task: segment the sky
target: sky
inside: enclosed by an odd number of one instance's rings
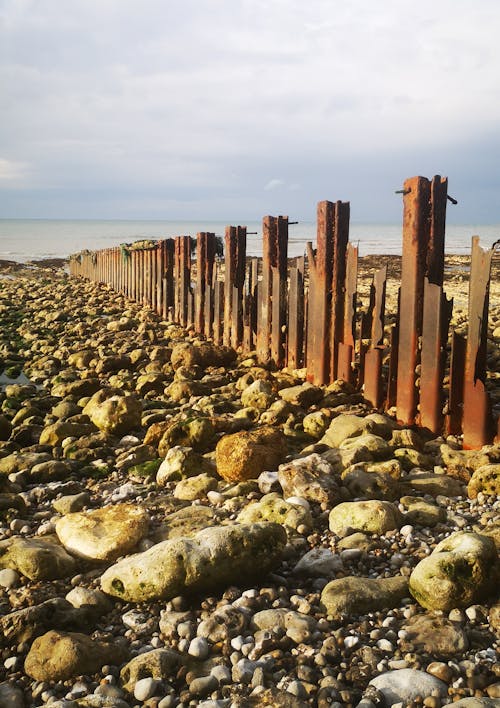
[[[408,176],[447,175],[450,193],[459,203],[447,211],[451,223],[500,224],[500,2],[493,0],[275,0],[0,0],[0,218],[226,219],[238,221],[259,219],[265,214],[288,214],[290,218],[313,220],[319,199],[351,201],[351,219],[360,222],[398,222],[401,217],[401,197],[394,194]]]

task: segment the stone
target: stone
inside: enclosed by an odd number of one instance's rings
[[[91,424],[74,423],[69,421],[59,421],[43,428],[39,440],[39,445],[48,445],[52,447],[60,447],[63,440],[69,437],[79,437],[90,434],[96,430],[95,426]]]
[[[0,586],[7,589],[12,589],[18,587],[20,580],[20,576],[18,572],[14,570],[9,568],[4,569],[0,570]]]
[[[81,511],[86,506],[90,503],[90,497],[89,492],[86,491],[75,494],[63,496],[53,501],[52,505],[55,510],[62,515]]]
[[[458,479],[467,484],[475,471],[481,467],[489,464],[493,461],[485,450],[465,450],[463,449],[457,450],[446,444],[443,444],[439,447],[442,464],[448,474]]]
[[[256,479],[265,470],[274,470],[283,462],[287,453],[286,440],[281,431],[271,427],[264,427],[249,431],[242,431],[223,436],[216,445],[216,462],[217,472],[224,480],[232,482],[244,481],[248,479]]]
[[[334,475],[334,468],[316,452],[305,457],[297,458],[278,467],[278,480],[282,488],[284,497],[298,496],[313,502],[331,504],[338,498],[338,483]]]
[[[25,703],[23,691],[19,687],[14,685],[10,682],[0,683],[0,708],[25,708]]]
[[[266,410],[276,398],[273,388],[270,382],[261,379],[257,379],[241,392],[241,402],[244,407],[251,407],[260,410]]]
[[[330,447],[337,448],[346,440],[363,434],[369,432],[375,427],[373,422],[367,418],[350,414],[341,414],[334,418],[325,434],[321,439],[320,442]]]
[[[399,498],[399,482],[390,475],[373,471],[365,471],[357,465],[348,468],[348,470],[342,476],[343,485],[347,488],[351,496],[358,499],[372,500],[377,499],[393,501]]]
[[[401,490],[403,494],[417,494],[422,496],[426,494],[435,497],[439,496],[454,497],[463,495],[463,487],[459,480],[449,476],[426,472],[410,473],[401,479]]]
[[[191,448],[177,445],[168,449],[165,456],[158,469],[156,477],[156,481],[158,485],[162,486],[171,481],[178,481],[207,471],[211,465],[202,455],[196,452]]]
[[[364,433],[357,436],[344,440],[338,447],[342,457],[343,462],[348,460],[351,465],[357,462],[384,460],[392,455],[392,450],[389,444],[383,438],[372,433]]]
[[[404,517],[404,522],[413,525],[418,525],[426,527],[435,527],[438,523],[442,523],[447,519],[446,509],[430,503],[419,497],[407,496],[400,497],[400,502],[407,510]]]
[[[35,639],[25,661],[25,672],[32,678],[38,681],[55,681],[66,680],[78,675],[96,673],[104,664],[119,664],[127,658],[127,651],[123,645],[117,642],[111,643],[93,640],[85,634],[75,633],[66,633],[58,631],[50,631]]]
[[[308,552],[298,561],[293,570],[294,574],[312,577],[323,577],[328,578],[334,576],[338,572],[343,569],[343,565],[342,561],[338,555],[333,553],[330,549],[318,547]]]
[[[11,642],[30,642],[36,637],[52,629],[67,630],[81,630],[86,629],[95,617],[96,613],[87,611],[87,608],[75,608],[67,601],[61,598],[53,598],[36,605],[28,607],[0,616],[0,629],[5,640]]]
[[[415,469],[422,470],[432,470],[434,465],[434,458],[430,455],[421,452],[412,448],[406,447],[396,448],[393,452],[394,458],[398,460],[404,470],[410,472]]]
[[[386,704],[389,708],[398,702],[405,706],[417,697],[426,698],[432,695],[438,695],[443,698],[447,696],[448,688],[447,684],[433,676],[425,672],[414,669],[398,669],[400,670],[390,671],[383,673],[371,680],[369,685],[373,686],[382,693]]]
[[[158,453],[160,457],[165,458],[169,450],[175,446],[189,447],[196,451],[201,453],[210,449],[215,439],[216,432],[213,424],[208,418],[200,417],[191,417],[185,420],[178,420],[169,422],[158,443]]]
[[[206,497],[207,493],[217,489],[217,480],[209,474],[203,473],[180,481],[177,483],[173,494],[175,498],[186,501],[192,501],[196,499],[200,499]]]
[[[325,433],[331,421],[330,416],[322,410],[314,411],[304,416],[302,423],[303,429],[305,433],[316,439],[321,438]]]
[[[470,499],[475,499],[480,492],[488,496],[492,496],[496,497],[500,496],[500,464],[488,464],[480,467],[474,471],[467,486],[467,492]]]
[[[124,689],[131,694],[137,682],[145,678],[152,678],[155,680],[165,680],[174,679],[181,662],[181,656],[176,652],[169,649],[157,649],[143,653],[133,658],[121,669],[120,675]]]
[[[419,654],[423,652],[437,658],[449,659],[457,655],[462,655],[469,647],[467,636],[459,624],[442,617],[427,615],[417,615],[409,619],[402,628],[406,634],[400,641],[401,651],[412,652]]]
[[[370,500],[366,501],[344,502],[333,508],[329,516],[329,529],[340,536],[344,536],[355,531],[360,531],[365,533],[382,534],[401,527],[401,515],[396,506],[390,502],[378,500]]]
[[[167,599],[189,592],[203,592],[241,582],[246,578],[254,579],[264,575],[279,562],[286,542],[286,533],[280,524],[259,524],[223,526],[204,529],[192,538],[181,538],[165,541],[155,545],[145,552],[126,558],[109,568],[100,578],[103,591],[126,601],[140,602],[152,599]]]
[[[197,628],[197,636],[206,638],[213,643],[233,638],[241,634],[244,630],[248,622],[246,614],[238,608],[231,605],[224,605],[219,607],[206,619],[201,621]]]
[[[62,460],[49,460],[35,464],[29,472],[30,481],[47,483],[57,481],[64,480],[72,474],[73,468],[71,464]]]
[[[109,613],[112,609],[112,604],[107,596],[101,591],[94,589],[81,586],[77,586],[67,593],[65,597],[66,601],[76,608],[90,608],[95,612],[97,616],[103,615]]]
[[[147,533],[149,525],[149,516],[146,510],[142,507],[126,503],[120,503],[89,511],[72,513],[63,517],[56,522],[56,532],[63,546],[76,556],[87,559],[101,561],[112,560],[132,550]]]
[[[278,608],[259,611],[253,615],[251,622],[251,627],[257,629],[279,634],[283,632],[297,644],[306,643],[312,641],[312,634],[316,631],[317,625],[317,621],[312,617],[295,611]]]
[[[279,494],[272,492],[262,497],[259,501],[252,502],[245,507],[239,514],[237,518],[238,523],[246,524],[264,521],[277,523],[295,530],[297,530],[302,526],[305,531],[312,529],[312,517],[310,511],[301,505],[291,503],[283,499]]]
[[[155,531],[152,537],[156,543],[169,539],[184,537],[191,537],[203,529],[216,525],[217,521],[212,508],[201,505],[192,505],[167,515],[159,527]]]
[[[321,596],[321,604],[327,614],[333,617],[359,615],[384,609],[396,607],[404,596],[408,595],[408,581],[401,576],[374,579],[364,577],[348,576],[330,582],[323,589]]]
[[[281,389],[278,394],[283,400],[306,409],[312,405],[320,402],[324,396],[323,389],[308,382],[298,385]]]
[[[52,460],[52,456],[45,452],[35,453],[37,452],[15,452],[0,459],[0,475],[4,475],[7,476],[25,470],[29,471],[36,465],[40,463]]]
[[[477,603],[493,589],[496,580],[498,556],[494,542],[490,538],[475,533],[457,532],[439,543],[428,557],[419,562],[410,575],[409,588],[412,595],[420,605],[427,609],[448,611],[456,607],[466,607]]]
[[[89,416],[91,421],[98,429],[107,434],[119,435],[123,435],[132,431],[139,429],[141,425],[142,407],[140,400],[134,396],[113,395],[101,402],[96,402],[90,403],[85,406],[84,411]]]
[[[100,381],[95,378],[87,378],[85,379],[56,383],[52,388],[51,392],[52,396],[60,398],[72,397],[77,400],[82,398],[91,396],[98,391],[101,387]]]
[[[12,425],[8,418],[4,415],[0,413],[0,441],[4,441],[8,440],[11,434],[12,430]]]
[[[187,342],[182,342],[174,345],[170,359],[173,368],[176,370],[181,366],[190,367],[197,365],[204,369],[210,366],[218,367],[223,366],[227,366],[236,360],[237,355],[235,350],[226,346],[218,346],[208,343],[199,343],[195,344]]]
[[[464,698],[457,701],[453,702],[453,708],[498,708],[500,704],[499,698],[488,698],[484,697],[480,698],[472,697],[467,697],[469,698]]]
[[[58,542],[54,536],[46,536],[42,538],[24,538],[16,536],[8,540],[0,542],[0,568],[9,568],[16,570],[24,576],[34,581],[45,580],[51,580],[68,577],[74,573],[76,566],[76,562]]]

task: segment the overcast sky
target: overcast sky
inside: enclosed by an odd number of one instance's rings
[[[448,175],[450,194],[460,202],[447,213],[451,223],[500,223],[500,0],[287,0],[0,0],[0,217],[201,219],[252,220],[268,213],[313,220],[318,199],[350,200],[353,221],[400,221],[402,200],[393,193],[411,175]]]

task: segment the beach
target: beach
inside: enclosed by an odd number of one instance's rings
[[[378,706],[496,706],[500,698],[499,628],[500,445],[465,451],[458,436],[440,437],[398,425],[389,415],[374,410],[353,387],[340,381],[321,387],[306,383],[304,369],[275,371],[227,347],[216,347],[106,287],[69,277],[63,259],[30,263],[0,262],[0,623],[3,637],[0,673],[0,703],[14,707],[50,705],[54,708],[83,706],[241,708],[254,706],[374,708]],[[500,406],[500,262],[494,257],[490,296],[487,387],[496,413]],[[448,255],[445,264],[445,293],[454,300],[452,327],[463,333],[467,325],[468,255]],[[394,313],[401,266],[400,256],[371,254],[359,259],[360,310],[366,307],[374,271],[388,266],[387,308]]]

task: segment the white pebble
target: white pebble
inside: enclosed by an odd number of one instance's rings
[[[359,643],[359,637],[350,635],[344,638],[344,646],[348,649],[352,648],[358,645]]]
[[[206,639],[202,637],[196,637],[190,642],[188,650],[188,654],[192,656],[200,659],[204,659],[208,657],[209,653],[209,647],[208,643]]]
[[[408,525],[403,525],[400,529],[400,534],[403,536],[407,536],[413,532],[414,528],[412,525],[406,524]]]
[[[140,701],[144,701],[154,696],[157,688],[158,682],[154,679],[150,677],[138,680],[134,688],[134,698]]]
[[[7,568],[0,570],[0,586],[5,588],[10,589],[14,588],[18,586],[20,581],[20,576],[18,572],[12,569]]]
[[[377,641],[376,645],[380,650],[388,652],[393,652],[394,648],[391,642],[386,639],[381,639]]]
[[[224,502],[225,498],[223,494],[214,490],[212,490],[207,492],[207,498],[210,503],[214,505],[221,504]]]

